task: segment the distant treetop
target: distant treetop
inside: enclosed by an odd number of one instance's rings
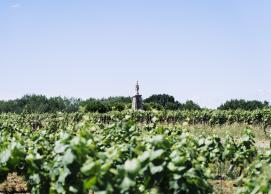
[[[255,100],[245,101],[247,100],[241,99],[234,99],[230,100],[225,102],[225,103],[218,107],[218,109],[223,110],[235,110],[239,109],[244,110],[252,110],[268,108],[270,107],[269,104],[269,102],[265,101],[263,102]]]

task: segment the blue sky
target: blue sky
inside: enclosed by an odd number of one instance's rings
[[[171,94],[178,100],[182,102],[190,98],[202,106],[215,107],[228,99],[237,98],[267,100],[271,101],[271,37],[271,1],[267,0],[188,0],[72,0],[0,0],[0,65],[1,69],[0,84],[0,99],[11,99],[34,93],[55,96],[80,97],[84,99],[89,97],[128,96],[133,95],[135,81],[139,80],[143,97],[147,97],[152,94],[163,93]]]

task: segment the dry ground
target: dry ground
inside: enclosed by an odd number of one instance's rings
[[[235,193],[237,188],[235,186],[235,182],[231,180],[217,180],[215,181],[211,181],[211,183],[213,186],[216,193],[223,194],[233,194]]]
[[[23,178],[19,176],[15,173],[12,173],[8,175],[7,179],[4,183],[0,184],[0,193],[18,193],[16,194],[22,193],[26,193],[27,191],[27,185]]]

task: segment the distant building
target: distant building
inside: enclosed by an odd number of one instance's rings
[[[132,97],[132,109],[135,110],[143,110],[143,108],[142,95],[139,94],[139,85],[137,80],[136,86],[135,88],[136,92],[135,96]]]

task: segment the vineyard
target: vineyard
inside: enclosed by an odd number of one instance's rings
[[[252,111],[240,111],[205,110],[193,111],[128,111],[104,113],[76,113],[34,114],[0,114],[0,192],[5,193],[23,192],[45,194],[51,193],[106,194],[116,194],[125,193],[136,194],[140,193],[145,194],[193,193],[197,194],[214,193],[223,193],[220,183],[232,181],[233,192],[241,194],[260,193],[270,193],[271,187],[271,149],[269,145],[263,149],[257,146],[253,127],[260,127],[268,140],[271,123],[271,109]],[[189,130],[189,126],[195,125],[208,126],[214,128],[226,125],[230,126],[235,123],[242,124],[244,127],[239,138],[230,134],[220,137],[215,134],[205,135],[196,135]],[[18,190],[5,187],[1,187],[15,172],[25,185]],[[216,189],[214,183],[219,183]]]

